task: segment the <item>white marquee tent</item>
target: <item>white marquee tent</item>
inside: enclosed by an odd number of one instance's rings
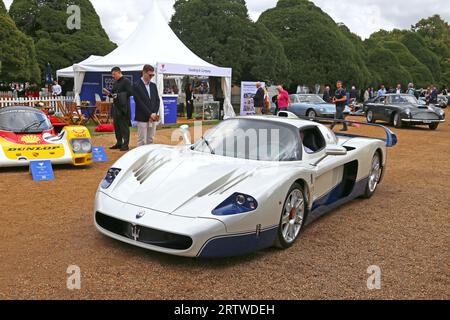
[[[58,70],[57,69],[56,75],[57,73],[57,78],[61,77],[68,78],[74,78],[74,70],[73,66],[71,66],[66,68]],[[103,57],[101,56],[91,55],[91,56],[79,63],[80,64],[90,63],[99,59]]]
[[[222,88],[224,95],[224,118],[234,117],[235,113],[231,104],[231,83],[232,69],[217,67],[201,59],[185,46],[168,25],[155,0],[153,0],[148,13],[142,23],[126,41],[113,51],[104,57],[94,61],[77,64],[73,66],[75,72],[74,85],[75,97],[79,100],[84,77],[86,72],[109,72],[113,67],[118,66],[124,71],[141,71],[145,64],[155,65],[156,73],[155,80],[160,96],[164,89],[164,74],[171,75],[214,76],[222,78]],[[164,122],[163,103],[161,103],[160,114]]]

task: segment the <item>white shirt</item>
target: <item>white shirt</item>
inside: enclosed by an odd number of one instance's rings
[[[54,85],[52,88],[52,91],[54,95],[60,95],[62,93],[62,89],[60,85],[56,84],[58,85]]]
[[[143,78],[141,78],[141,79],[145,86],[147,90],[149,96],[151,99],[150,86],[150,80],[147,84]]]

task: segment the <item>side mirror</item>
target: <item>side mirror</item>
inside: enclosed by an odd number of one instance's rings
[[[186,144],[184,145],[192,145],[191,134],[190,136],[189,127],[188,125],[183,125],[179,127],[182,133],[184,143]]]
[[[331,146],[327,146],[325,150],[325,154],[328,156],[343,156],[347,154],[347,149],[341,146],[335,145],[329,145]]]

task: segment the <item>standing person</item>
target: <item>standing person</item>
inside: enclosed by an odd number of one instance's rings
[[[347,97],[346,90],[343,88],[342,81],[338,81],[337,84],[337,89],[333,98],[333,103],[335,103],[336,107],[336,112],[335,119],[339,120],[345,120],[345,117],[344,112],[347,100]],[[339,131],[346,131],[348,130],[347,123],[344,121],[343,124],[343,128]],[[337,122],[333,122],[331,129],[335,128],[336,123]]]
[[[324,90],[323,96],[323,100],[328,103],[330,103],[331,99],[330,87],[328,86],[326,86]]]
[[[413,85],[413,83],[409,83],[408,86],[408,90],[407,88],[406,94],[411,95],[415,95],[414,83]]]
[[[260,115],[264,113],[262,111],[264,107],[264,99],[265,93],[260,82],[257,82],[256,85],[257,90],[255,95],[253,99],[254,103],[254,107],[256,112],[256,114]]]
[[[278,102],[278,109],[276,113],[279,113],[277,112],[281,110],[279,109],[286,110],[289,106],[289,96],[288,92],[284,89],[282,85],[278,85],[280,86],[277,86],[278,96],[277,100]]]
[[[383,83],[380,87],[380,89],[378,91],[378,96],[381,96],[386,94],[386,89]]]
[[[432,104],[437,104],[438,102],[438,91],[436,87],[436,86],[433,85],[431,89],[431,92],[429,98],[429,103]]]
[[[135,114],[135,121],[137,122],[138,130],[137,147],[153,143],[157,125],[160,106],[160,99],[156,84],[152,83],[151,80],[155,75],[155,70],[153,66],[149,65],[144,65],[141,78],[133,85],[133,93],[136,107]]]
[[[58,83],[56,80],[54,81],[53,82],[52,91],[52,95],[55,96],[60,96],[62,93],[62,88]]]
[[[192,119],[193,107],[194,106],[193,102],[194,98],[193,94],[192,85],[191,83],[188,83],[185,88],[186,104],[187,119]]]
[[[402,93],[401,84],[398,84],[396,88],[396,94],[401,94]]]
[[[115,66],[111,71],[112,76],[115,81],[113,85],[112,92],[105,90],[109,97],[113,98],[113,102],[112,113],[117,143],[109,149],[120,149],[120,151],[128,151],[129,149],[131,118],[130,98],[132,95],[132,85],[130,80],[124,77],[120,68]]]
[[[358,98],[358,94],[355,86],[352,86],[350,92],[349,97],[351,101],[356,101]]]
[[[371,96],[370,92],[371,88],[367,88],[364,93],[364,102],[368,101],[371,97]]]

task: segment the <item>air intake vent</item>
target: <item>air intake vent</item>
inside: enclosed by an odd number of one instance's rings
[[[142,184],[157,170],[170,161],[169,159],[159,158],[155,156],[155,157],[150,158],[141,166],[133,170],[133,173],[135,177],[140,184]]]

